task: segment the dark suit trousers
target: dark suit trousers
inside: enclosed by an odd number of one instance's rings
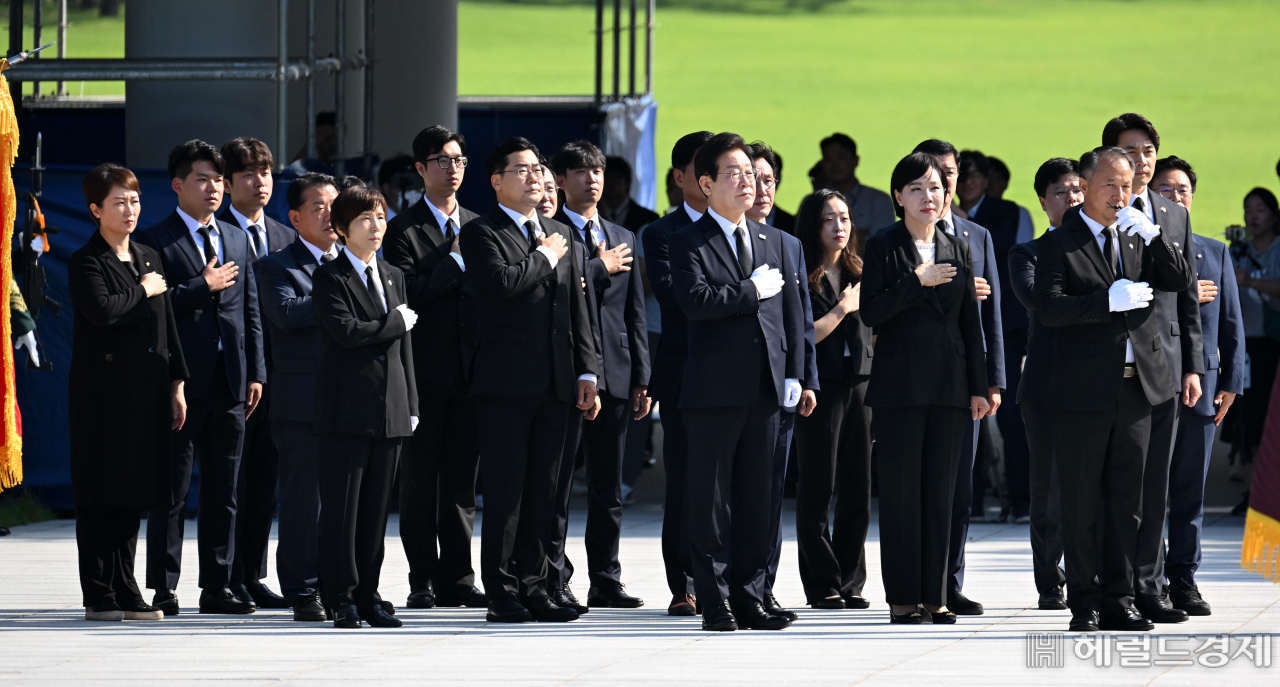
[[[568,415],[564,443],[557,473],[550,533],[547,546],[547,567],[546,584],[549,589],[558,589],[568,584],[574,571],[574,566],[567,557],[566,550],[568,515],[572,489],[573,477],[579,452],[582,448],[584,419],[580,412],[573,408]]]
[[[1053,415],[1040,401],[1026,401],[1020,405],[1029,449],[1030,509],[1030,541],[1032,549],[1033,574],[1038,592],[1044,593],[1067,582],[1061,565],[1063,554],[1061,495],[1058,472],[1053,450]]]
[[[661,543],[664,565],[668,587],[674,597],[694,593],[694,587],[691,555],[685,523],[686,488],[688,463],[688,439],[684,412],[676,407],[676,402],[672,400],[661,404],[661,423],[663,431],[663,456],[665,477],[664,494],[664,507]]]
[[[1137,536],[1137,552],[1134,562],[1134,590],[1136,595],[1152,597],[1161,595],[1165,575],[1164,566],[1165,530],[1170,484],[1170,469],[1178,423],[1180,400],[1179,395],[1155,406],[1151,409],[1151,433],[1142,480],[1141,518]]]
[[[382,600],[378,592],[380,571],[385,551],[384,544],[390,494],[403,439],[339,433],[317,435],[318,453],[317,458],[321,499],[320,527],[320,566],[323,591],[327,604],[334,607],[353,604],[365,610]]]
[[[1022,365],[1026,354],[1027,332],[1026,328],[1004,332],[1004,350],[1007,387],[1002,394],[1002,404],[995,417],[1003,439],[1006,488],[1013,518],[1029,515],[1030,506],[1029,465],[1030,461],[1027,434],[1017,400],[1017,393],[1022,371]]]
[[[872,427],[876,438],[882,571],[887,603],[894,605],[945,605],[948,579],[948,538],[951,531],[952,498],[956,493],[957,465],[972,458],[972,441],[965,438],[974,425],[968,409],[945,406],[916,406],[912,407],[878,407],[873,410]]]
[[[584,422],[583,442],[588,478],[588,509],[585,538],[590,579],[593,586],[605,582],[618,582],[621,578],[619,551],[623,510],[621,488],[622,467],[626,449],[629,424],[632,413],[629,399],[620,399],[607,394],[601,397],[602,409],[595,420]]]
[[[134,568],[137,540],[140,523],[139,509],[114,506],[99,505],[76,508],[76,536],[80,577],[84,607],[91,607],[107,601],[114,601],[123,606],[135,600],[143,600],[134,576]]]
[[[771,380],[763,379],[754,401],[746,405],[718,408],[683,408],[688,441],[688,460],[686,476],[684,526],[687,532],[695,589],[704,608],[729,599],[746,603],[763,601],[768,563],[773,547],[770,522],[777,437],[781,409]]]
[[[957,465],[951,515],[947,563],[947,592],[952,593],[963,589],[965,566],[965,548],[974,501],[974,469],[978,448],[982,419],[976,421],[970,420],[963,429],[961,444],[969,449],[961,452]]]
[[[871,409],[863,404],[868,376],[842,379],[840,384],[826,382],[823,389],[816,392],[818,404],[811,416],[798,418],[798,469],[796,525],[800,575],[808,603],[812,603],[837,595],[861,595],[866,579],[865,542],[870,523],[871,451]],[[832,495],[836,498],[833,524],[829,519]]]
[[[471,589],[476,581],[472,565],[471,546],[475,516],[476,483],[479,467],[475,406],[460,382],[452,394],[419,394],[420,423],[411,440],[406,444],[400,471],[400,532],[410,570],[409,579],[411,590],[422,589],[431,581],[438,593],[449,594]]]
[[[1200,540],[1204,515],[1204,491],[1217,428],[1213,422],[1213,416],[1202,416],[1180,404],[1177,437],[1170,471],[1168,529],[1168,547],[1165,556],[1165,573],[1170,583],[1195,584],[1195,575],[1201,560]]]
[[[578,411],[570,405],[551,396],[537,398],[477,397],[476,402],[485,508],[482,529],[481,556],[481,576],[489,601],[515,598],[522,592],[530,596],[546,595],[547,553],[553,517],[553,504],[569,415]],[[513,558],[517,559],[519,578],[511,565]]]
[[[229,387],[223,358],[219,353],[211,382],[200,397],[188,399],[188,412],[184,427],[176,431],[172,442],[174,449],[175,504],[167,510],[151,510],[148,515],[147,544],[147,587],[153,589],[176,589],[180,574],[185,521],[183,516],[194,464],[198,461],[200,474],[198,517],[199,588],[209,590],[223,589],[230,583],[235,544],[236,516],[236,485],[245,424],[245,404],[234,398]]]
[[[318,463],[318,442],[311,423],[276,420],[271,422],[279,457],[279,482],[280,504],[278,520],[278,542],[276,554],[277,574],[283,596],[292,602],[319,591],[319,541],[320,493]]]
[[[771,478],[770,512],[769,517],[770,530],[769,539],[771,546],[766,573],[764,594],[773,594],[773,589],[779,567],[782,544],[781,519],[785,496],[787,471],[798,415],[795,409],[780,409],[776,446]]]
[[[245,423],[244,449],[240,461],[237,484],[236,551],[233,561],[231,581],[237,583],[261,580],[267,576],[267,558],[270,533],[277,507],[278,452],[271,435],[271,423],[269,419],[269,396],[265,396],[259,405]]]
[[[1132,606],[1134,562],[1142,496],[1141,484],[1151,429],[1152,407],[1146,398],[1138,377],[1124,380],[1118,398],[1098,411],[1054,411],[1054,458],[1057,462],[1061,490],[1064,545],[1068,599],[1072,609],[1120,612]]]

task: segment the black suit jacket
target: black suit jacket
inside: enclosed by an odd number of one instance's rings
[[[850,354],[849,358],[852,364],[850,371],[856,375],[870,375],[874,357],[873,332],[863,323],[859,310],[848,314],[826,338],[816,344],[816,361],[819,380],[835,389],[835,383],[846,376],[845,355],[846,345]],[[815,322],[828,314],[839,301],[840,294],[832,288],[828,280],[824,276],[819,279],[819,286],[815,288],[810,285],[809,293],[811,298],[813,318]]]
[[[649,225],[643,232],[645,262],[651,289],[660,306],[662,331],[651,374],[649,395],[658,401],[668,400],[675,404],[680,397],[682,377],[687,356],[688,338],[686,317],[676,301],[673,293],[670,248],[671,237],[679,230],[693,223],[683,205]]]
[[[478,347],[478,307],[474,288],[455,259],[450,256],[450,245],[424,197],[389,222],[383,251],[385,259],[403,272],[408,290],[408,304],[427,325],[412,338],[419,393],[447,394],[458,384],[471,382],[471,369]],[[478,217],[475,212],[459,207],[459,221],[464,225]]]
[[[472,394],[484,396],[531,398],[552,395],[567,403],[575,402],[577,377],[584,374],[599,375],[599,366],[580,272],[569,252],[553,268],[543,252],[531,249],[524,231],[498,206],[491,211],[464,225],[460,237],[460,246],[479,305],[479,345],[473,371]],[[572,243],[571,229],[558,222],[538,216],[544,234],[558,233]]]
[[[775,205],[771,213],[772,219],[772,226],[790,235],[795,235],[795,216],[779,208]]]
[[[620,226],[634,233],[639,231],[643,227],[660,219],[660,215],[630,199],[627,208],[626,216]]]
[[[688,322],[689,354],[684,369],[679,407],[726,407],[750,404],[758,395],[762,369],[772,377],[779,405],[785,401],[785,378],[800,379],[804,377],[804,315],[795,279],[786,278],[789,262],[780,230],[744,218],[751,243],[753,269],[766,264],[779,269],[784,275],[782,292],[761,302],[754,284],[741,271],[725,233],[710,213],[676,233],[670,242],[673,293]]]
[[[397,307],[406,302],[406,289],[403,274],[383,259],[376,260],[386,296],[387,315],[378,316],[363,274],[356,269],[343,251],[336,259],[315,269],[312,306],[318,327],[321,355],[315,400],[314,429],[315,434],[340,433],[392,438],[412,436],[411,416],[419,415],[410,334]]]
[[[1157,290],[1152,307],[1161,324],[1160,329],[1162,344],[1169,361],[1169,369],[1175,395],[1181,390],[1181,378],[1184,373],[1205,374],[1203,337],[1197,280],[1192,278],[1190,286],[1177,292]],[[1194,271],[1196,260],[1189,215],[1186,209],[1152,190],[1148,194],[1154,207],[1155,223],[1161,226],[1161,232],[1181,254]]]
[[[245,401],[249,381],[267,382],[266,359],[253,261],[247,234],[237,226],[216,220],[223,245],[224,262],[234,262],[240,269],[234,285],[215,294],[211,292],[201,273],[206,264],[190,231],[176,210],[164,220],[140,232],[137,241],[156,250],[164,267],[179,335],[190,376],[185,387],[188,400],[201,396],[211,381],[218,352],[218,342],[222,343],[229,388],[235,399]]]
[[[969,408],[971,396],[987,396],[988,384],[982,325],[974,281],[974,269],[968,241],[935,231],[935,264],[950,264],[958,269],[951,282],[924,288],[914,271],[922,262],[906,225],[901,221],[868,239],[862,278],[860,312],[863,323],[876,329],[875,360],[865,399],[866,406],[895,407],[937,405]]]
[[[271,350],[273,361],[271,389],[273,400],[269,407],[270,419],[312,424],[315,417],[316,380],[320,366],[320,347],[319,332],[312,304],[314,274],[319,264],[299,236],[290,245],[259,260],[255,266],[262,319],[275,344]]]
[[[970,220],[986,228],[990,234],[1001,287],[1001,320],[1004,331],[1011,331],[1027,327],[1028,322],[1026,310],[1012,293],[1009,283],[1008,253],[1017,241],[1017,236],[1020,220],[1020,210],[1016,203],[1006,200],[988,197],[984,198]]]
[[[277,253],[289,247],[298,236],[296,230],[283,224],[268,216],[264,210],[263,219],[267,234],[268,253]],[[272,375],[274,371],[274,357],[272,348],[270,328],[263,323],[264,358],[268,375]],[[229,199],[217,218],[222,221],[233,226],[240,226],[231,209],[231,204]],[[252,248],[255,239],[248,231],[243,228]],[[258,264],[265,256],[255,255],[254,259],[256,272]]]
[[[1047,239],[1047,233],[1032,241],[1017,244],[1010,248],[1008,256],[1010,281],[1010,288],[1015,298],[1026,311],[1028,322],[1027,349],[1016,399],[1020,403],[1024,401],[1041,401],[1046,399],[1052,365],[1052,357],[1058,328],[1045,326],[1036,315],[1033,296],[1038,249]]]
[[[1110,312],[1108,290],[1115,280],[1096,239],[1075,208],[1064,217],[1063,226],[1049,233],[1038,249],[1034,289],[1034,307],[1041,322],[1058,329],[1046,402],[1052,408],[1084,411],[1101,409],[1118,399],[1125,365],[1126,341],[1132,340],[1138,374],[1148,401],[1154,405],[1170,399],[1176,391],[1164,347],[1160,319],[1153,306],[1121,312]],[[1195,283],[1194,269],[1163,232],[1146,247],[1140,237],[1121,232],[1118,243],[1125,277],[1135,282],[1145,282],[1158,291],[1182,291]]]

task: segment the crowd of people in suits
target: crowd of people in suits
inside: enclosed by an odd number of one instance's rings
[[[1276,197],[1257,188],[1245,200],[1254,242],[1239,251],[1190,231],[1196,173],[1179,157],[1158,158],[1160,136],[1147,118],[1128,112],[1105,123],[1100,145],[1077,159],[1052,157],[1035,172],[1034,187],[1049,228],[1037,239],[1029,212],[1002,198],[1010,173],[1000,161],[930,138],[896,164],[886,193],[860,183],[856,142],[840,133],[822,140],[823,161],[809,172],[814,188],[792,217],[773,204],[783,165],[771,147],[731,133],[691,132],[675,142],[667,186],[675,207],[660,217],[628,199],[629,178],[591,142],[570,142],[547,158],[526,138],[503,140],[484,160],[496,207],[478,215],[455,199],[469,164],[464,137],[439,125],[421,130],[412,146],[422,197],[398,209],[364,182],[308,172],[287,185],[290,228],[266,216],[275,162],[262,141],[240,137],[219,148],[194,140],[173,148],[168,169],[179,205],[165,221],[139,231],[139,183],[128,169],[105,163],[84,178],[85,201],[100,230],[70,260],[70,289],[76,313],[71,385],[71,443],[82,588],[88,620],[153,619],[178,614],[185,504],[199,465],[199,612],[226,615],[289,607],[295,619],[351,628],[403,624],[378,590],[388,513],[395,499],[409,572],[408,608],[485,607],[489,622],[572,622],[593,607],[638,608],[644,601],[626,592],[619,560],[626,457],[640,423],[660,408],[665,481],[662,551],[673,616],[701,616],[704,630],[785,629],[798,619],[776,599],[788,466],[796,474],[798,566],[807,604],[816,609],[868,609],[866,545],[874,491],[878,495],[881,568],[890,623],[949,623],[985,610],[963,591],[982,419],[997,419],[1013,518],[1029,524],[1038,609],[1071,609],[1071,630],[1145,630],[1212,612],[1196,586],[1206,474],[1216,430],[1246,383],[1246,358],[1280,352],[1269,334],[1271,297],[1280,297]],[[585,463],[587,603],[569,587],[575,568],[565,553],[571,489],[577,463]],[[147,515],[147,604],[132,573],[141,512]],[[478,586],[470,552],[479,484],[484,498]],[[265,585],[270,528],[278,510],[277,593]]]

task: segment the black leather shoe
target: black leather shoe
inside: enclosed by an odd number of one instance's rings
[[[967,598],[963,593],[958,591],[948,595],[946,607],[949,611],[958,615],[983,615],[984,609],[982,604]]]
[[[855,595],[846,595],[842,597],[845,603],[845,607],[849,609],[866,609],[870,607],[870,601],[861,596]]]
[[[486,617],[487,622],[514,623],[533,622],[533,617],[529,611],[515,599],[502,599],[500,600],[491,600],[488,605],[488,611]]]
[[[560,607],[573,609],[578,615],[583,615],[589,612],[589,607],[582,604],[573,593],[569,586],[565,585],[564,587],[551,590],[550,595],[551,602]]]
[[[149,605],[139,598],[134,599],[121,603],[120,606],[124,614],[124,620],[159,620],[163,619],[163,612],[158,608],[153,605]]]
[[[933,624],[955,624],[957,620],[957,615],[949,610],[941,610],[937,612],[933,612],[921,606],[922,621],[926,620]]]
[[[389,600],[382,600],[378,602],[382,610],[389,615],[395,616],[395,610],[394,603]]]
[[[529,612],[537,622],[569,622],[578,619],[580,615],[574,608],[556,605],[549,596],[535,596],[529,598],[527,602]]]
[[[320,602],[318,594],[313,594],[297,600],[292,606],[295,621],[306,622],[322,622],[326,620],[326,612]]]
[[[615,608],[638,608],[644,605],[643,600],[627,593],[623,584],[619,582],[611,582],[592,586],[589,590],[587,604],[590,607]]]
[[[485,594],[476,587],[472,586],[467,589],[459,589],[451,593],[447,593],[442,590],[436,600],[436,605],[442,607],[454,607],[485,608],[488,604],[488,600]]]
[[[1074,610],[1069,626],[1069,631],[1088,632],[1094,632],[1099,631],[1099,615],[1098,611],[1086,609]]]
[[[1061,585],[1058,585],[1039,595],[1038,606],[1038,610],[1063,610],[1067,608],[1065,596]]]
[[[1131,608],[1124,611],[1101,613],[1098,625],[1099,630],[1116,631],[1149,631],[1154,629],[1154,623],[1140,615],[1138,611]]]
[[[241,601],[246,603],[255,610],[258,608],[256,603],[244,584],[238,583],[232,583],[228,587],[235,596]]]
[[[244,585],[252,599],[258,608],[267,609],[284,609],[292,607],[285,598],[277,594],[260,581],[249,581]]]
[[[781,606],[774,595],[769,594],[764,596],[763,606],[766,612],[772,615],[782,617],[793,623],[799,618],[797,614]]]
[[[180,611],[178,598],[173,590],[165,589],[157,589],[154,595],[152,605],[160,609],[165,616],[171,616],[178,615]]]
[[[760,630],[781,630],[791,626],[792,622],[787,618],[769,613],[760,602],[746,602],[744,603],[731,603],[730,608],[740,628]]]
[[[727,631],[736,631],[739,627],[727,601],[705,609],[702,619],[702,630],[722,632]]]
[[[1201,596],[1196,585],[1183,583],[1175,583],[1170,585],[1167,590],[1172,607],[1184,611],[1190,616],[1206,616],[1211,615],[1211,607]]]
[[[923,621],[923,616],[922,609],[918,606],[911,611],[901,614],[894,612],[891,604],[890,609],[890,624],[921,624]]]
[[[1155,623],[1179,623],[1187,621],[1189,617],[1187,612],[1173,607],[1168,600],[1159,597],[1139,596],[1134,599],[1134,609],[1143,617]]]
[[[693,616],[698,615],[696,597],[691,594],[674,595],[667,611],[670,616]]]
[[[432,583],[428,582],[424,587],[412,590],[407,599],[406,607],[416,609],[428,609],[433,608],[436,604],[436,597]]]
[[[359,610],[358,612],[362,620],[366,622],[372,627],[387,628],[401,627],[403,625],[402,621],[387,613],[380,603],[371,607]]]
[[[219,590],[202,590],[199,600],[199,614],[226,614],[239,615],[250,614],[255,611],[255,607],[241,599],[227,587]]]
[[[824,598],[817,601],[809,603],[809,606],[814,609],[833,610],[845,609],[846,605],[843,598],[838,596],[833,598]]]
[[[344,629],[354,629],[363,627],[359,613],[355,605],[343,605],[333,609],[334,627]]]

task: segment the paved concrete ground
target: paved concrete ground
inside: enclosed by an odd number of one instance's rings
[[[1053,684],[1277,684],[1279,668],[1257,668],[1242,657],[1219,669],[1200,666],[1121,667],[1119,646],[1113,646],[1110,668],[1076,658],[1070,635],[1063,645],[1063,668],[1027,668],[1027,632],[1064,632],[1068,613],[1027,610],[1035,602],[1025,525],[974,524],[971,534],[967,593],[986,604],[987,615],[961,618],[955,626],[889,626],[880,579],[877,524],[871,525],[869,597],[875,604],[867,611],[800,611],[801,621],[785,632],[704,633],[696,618],[669,618],[659,543],[661,509],[646,505],[627,510],[622,555],[625,582],[649,604],[640,610],[597,610],[570,624],[490,625],[480,609],[399,610],[405,628],[339,631],[326,624],[294,623],[287,612],[262,612],[246,617],[197,615],[194,574],[186,575],[178,592],[185,612],[159,622],[91,623],[82,620],[72,520],[21,527],[0,541],[0,684],[249,684],[426,683],[467,685],[801,684],[806,685],[892,684],[1000,685]],[[1215,633],[1280,633],[1280,588],[1239,568],[1242,519],[1213,514],[1206,532],[1206,560],[1199,579],[1215,615],[1166,629],[1180,633],[1166,640],[1165,653],[1196,650]],[[388,536],[382,594],[401,605],[408,590],[406,565],[394,518]],[[796,565],[793,521],[789,512],[778,595],[784,604],[799,606],[803,601]],[[582,513],[574,513],[570,556],[585,563]],[[197,555],[192,537],[184,553],[192,572]],[[585,599],[585,579],[576,592]]]

